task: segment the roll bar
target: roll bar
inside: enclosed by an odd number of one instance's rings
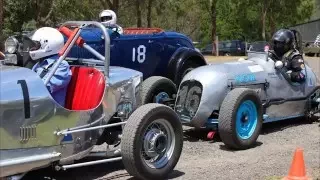
[[[68,21],[61,25],[60,28],[71,26],[77,27],[76,30],[69,34],[69,38],[61,52],[60,50],[59,56],[60,56],[58,60],[54,65],[48,75],[48,78],[44,81],[45,85],[47,85],[50,80],[60,64],[66,57],[70,51],[74,44],[79,44],[80,41],[79,38],[82,29],[90,25],[93,25],[101,29],[104,36],[105,42],[105,55],[104,57],[99,53],[88,45],[84,43],[82,43],[84,48],[88,50],[96,56],[101,60],[104,60],[105,75],[108,81],[109,76],[110,56],[110,37],[105,26],[98,22],[94,21]]]

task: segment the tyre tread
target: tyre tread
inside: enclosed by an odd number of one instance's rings
[[[219,115],[219,125],[218,123],[219,129],[219,133],[221,138],[225,145],[231,148],[236,149],[246,149],[246,147],[242,147],[241,145],[237,144],[234,138],[236,135],[233,130],[234,129],[232,121],[233,119],[233,115],[238,110],[234,108],[239,102],[242,98],[249,94],[253,94],[257,96],[258,97],[255,91],[251,89],[245,88],[237,88],[231,91],[230,91],[223,101],[221,107]],[[261,104],[256,107],[262,109]],[[259,109],[258,108],[258,113],[259,113]],[[260,116],[259,114],[257,115]]]
[[[176,91],[175,92],[177,91],[176,85],[169,79],[165,77],[159,76],[153,76],[148,78],[144,81],[143,82],[141,94],[142,105],[143,104],[151,103],[146,101],[154,89],[156,89],[156,87],[163,83],[165,84],[166,83],[172,88]]]
[[[138,170],[142,167],[138,167],[136,163],[137,163],[137,158],[140,158],[135,155],[136,148],[134,144],[135,142],[135,138],[142,132],[139,132],[139,128],[141,127],[144,122],[145,118],[151,114],[161,111],[165,111],[172,114],[172,115],[176,116],[177,120],[179,119],[177,115],[175,114],[173,110],[164,105],[160,104],[152,103],[142,106],[132,113],[132,114],[127,122],[123,131],[123,134],[121,144],[121,150],[123,159],[123,163],[125,167],[129,174],[136,177],[140,179],[145,179],[145,174],[141,173],[142,172]],[[176,134],[176,136],[180,136],[181,138],[179,139],[182,143],[183,139],[183,134],[182,125],[180,124],[182,126],[176,127],[172,127],[177,130],[180,134]],[[176,165],[180,156],[182,149],[182,148],[183,142],[181,146],[182,147],[175,147],[181,149],[178,149],[179,155],[178,159],[172,164]],[[179,123],[181,123],[180,120]]]

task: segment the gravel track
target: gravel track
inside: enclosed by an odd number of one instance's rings
[[[217,134],[213,140],[206,140],[207,131],[196,131],[191,128],[185,128],[184,147],[180,160],[174,171],[170,176],[170,179],[192,180],[201,179],[219,179],[264,180],[271,180],[280,179],[288,173],[295,149],[300,146],[304,151],[304,158],[308,176],[310,176],[315,180],[320,178],[320,122],[310,123],[301,118],[266,124],[263,125],[262,132],[258,139],[256,147],[248,150],[240,151],[231,151],[225,148]],[[53,172],[47,169],[30,172],[23,180],[30,179],[40,180],[45,179],[70,180],[74,179],[79,180],[89,180],[93,179],[106,180],[119,180],[132,179],[124,169],[121,162],[116,162],[69,170],[65,172]],[[320,72],[320,61],[314,61],[314,59],[308,59],[309,64],[311,65],[319,76]]]

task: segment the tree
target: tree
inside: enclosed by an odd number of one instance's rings
[[[136,13],[137,19],[137,27],[142,27],[142,22],[141,11],[140,6],[141,6],[140,2],[141,4],[140,0],[136,0],[136,11],[137,15]]]
[[[4,0],[0,0],[0,51],[3,51],[3,43],[2,43],[4,40],[3,36],[3,32],[4,16]]]
[[[100,0],[96,1],[88,0],[15,0],[0,0],[0,36],[2,27],[4,35],[10,35],[14,32],[20,32],[26,28],[30,29],[45,26],[52,26],[70,20],[98,20],[99,13],[104,9],[111,9],[116,12],[118,19],[117,23],[124,27],[136,26],[142,27],[145,23],[147,27],[155,26],[163,29],[176,31],[185,34],[195,41],[200,41],[204,44],[214,42],[217,34],[219,35],[219,40],[229,40],[242,38],[249,41],[262,40],[266,40],[271,37],[273,32],[277,29],[308,20],[313,12],[313,6],[320,0],[240,0],[225,0],[221,1],[217,0],[143,0]]]
[[[211,14],[212,31],[211,37],[212,35],[212,41],[214,45],[213,48],[213,52],[216,52],[217,54],[217,49],[215,41],[216,41],[216,33],[217,29],[216,27],[217,23],[216,25],[217,12],[216,8],[217,0],[210,0]]]
[[[152,25],[152,16],[151,18],[152,12],[152,8],[153,0],[148,0],[147,15],[147,27],[149,27],[149,29]]]
[[[267,30],[270,38],[274,32],[279,28],[289,27],[297,23],[302,22],[310,18],[312,14],[314,7],[313,0],[294,0],[296,1],[288,0],[265,0],[262,2],[257,0],[256,2],[262,9],[262,17],[261,21],[262,27],[262,39],[266,39]]]
[[[200,5],[209,17],[210,18],[205,18],[206,22],[208,20],[210,21],[211,37],[210,39],[212,40],[209,42],[213,44],[213,51],[211,52],[216,53],[217,51],[216,43],[217,29],[217,14],[218,16],[217,9],[217,4],[218,0],[211,0],[209,1],[205,0],[201,0],[200,2],[199,0]]]
[[[27,21],[28,17],[27,10],[28,1],[26,0],[18,0],[20,1],[12,0],[6,0],[4,8],[5,13],[4,22],[4,31],[3,33],[7,36],[13,33],[14,32],[21,32],[23,24]]]
[[[4,0],[0,0],[0,36],[2,36],[2,33],[4,21]]]
[[[27,14],[33,14],[30,16],[34,16],[31,18],[34,19],[36,23],[36,27],[39,28],[49,24],[48,22],[52,16],[55,9],[55,2],[57,0],[48,0],[44,1],[40,0],[32,0],[30,3],[28,8],[27,9]]]
[[[266,20],[268,5],[269,5],[268,0],[264,0],[263,3],[261,22],[262,26],[262,39],[265,40],[266,40]]]
[[[117,14],[118,14],[119,6],[119,0],[111,0],[113,1],[109,0],[100,0],[100,2],[104,8],[105,9],[109,8],[115,12]]]

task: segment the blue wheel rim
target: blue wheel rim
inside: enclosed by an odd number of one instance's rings
[[[257,108],[254,102],[250,100],[245,100],[247,101],[242,102],[239,107],[237,111],[236,118],[236,130],[238,137],[245,140],[250,138],[253,134],[254,133],[257,126],[258,118]]]
[[[161,92],[155,96],[155,103],[159,103],[164,102],[162,101],[169,98],[169,95],[165,92]]]

